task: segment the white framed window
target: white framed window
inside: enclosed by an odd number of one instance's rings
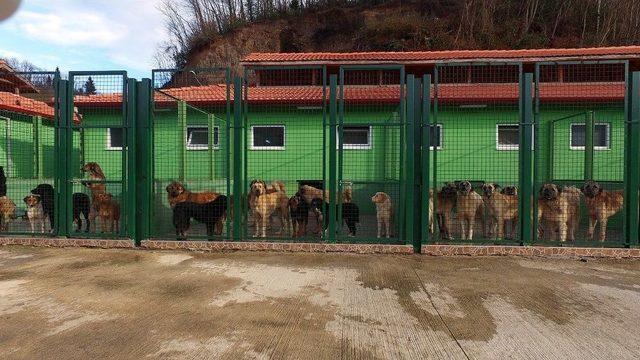
[[[372,126],[355,126],[343,125],[343,149],[366,150],[372,148]],[[339,148],[339,141],[337,145]]]
[[[186,131],[186,148],[190,150],[208,150],[209,146],[209,128],[206,126],[199,126],[201,125],[194,126],[188,125]],[[219,146],[219,127],[214,125],[213,130],[213,148],[218,150]]]
[[[496,124],[496,150],[519,150],[519,124]]]
[[[610,123],[596,123],[594,126],[593,141],[595,151],[596,150],[610,150]],[[585,135],[586,125],[583,123],[572,123],[570,126],[570,150],[585,150],[586,134]]]
[[[123,128],[106,128],[106,150],[122,150],[124,143]]]
[[[431,132],[430,145],[430,149],[433,150],[441,150],[442,148],[443,131],[443,127],[442,124],[437,124],[433,127],[435,131]]]
[[[285,125],[251,125],[250,140],[250,150],[285,150]]]

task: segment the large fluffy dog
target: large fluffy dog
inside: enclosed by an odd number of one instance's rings
[[[541,230],[545,228],[551,229],[553,233],[557,233],[557,239],[561,241],[571,240],[575,240],[575,233],[579,224],[580,213],[580,191],[574,187],[569,187],[561,188],[555,184],[548,183],[543,185],[540,191],[538,201],[538,216],[539,232],[542,236]],[[542,226],[541,221],[545,221],[549,226]]]
[[[495,235],[498,239],[502,239],[505,234],[506,221],[510,221],[510,228],[506,234],[507,238],[513,238],[517,226],[518,214],[518,200],[517,191],[514,187],[510,187],[506,190],[499,191],[501,187],[497,184],[491,183],[486,183],[482,185],[483,196],[482,197],[487,208],[489,217],[488,227],[490,235]]]
[[[86,232],[89,232],[90,224],[90,220],[89,220],[91,205],[89,196],[83,193],[73,193],[72,197],[73,207],[73,221],[76,225],[76,231],[80,232],[82,228],[82,220],[80,216],[82,214],[85,219],[86,223]]]
[[[483,230],[483,234],[486,235],[485,223],[482,215],[484,203],[481,196],[473,190],[471,183],[468,181],[462,181],[458,184],[457,205],[457,215],[461,228],[461,238],[464,240],[472,240],[476,216],[481,215],[481,223]]]
[[[178,202],[173,209],[173,223],[175,227],[178,240],[186,239],[186,234],[190,227],[190,221],[192,218],[201,223],[205,224],[208,238],[210,238],[214,233],[215,226],[226,213],[227,209],[227,196],[221,195],[214,200],[203,204],[191,202]]]
[[[97,199],[98,195],[106,193],[106,183],[103,182],[106,180],[104,173],[99,165],[95,162],[89,162],[84,165],[81,169],[82,172],[86,173],[91,180],[97,180],[95,181],[85,181],[81,182],[91,191],[92,202],[93,202],[89,216],[89,224],[95,224],[95,220],[98,216],[98,204]]]
[[[255,230],[254,237],[266,237],[266,233],[267,223],[271,215],[277,211],[280,216],[282,224],[282,230],[287,231],[290,227],[290,218],[288,208],[288,200],[285,189],[284,183],[277,181],[272,184],[272,186],[268,186],[264,181],[258,179],[252,181],[250,185],[250,190],[249,203],[255,223]]]
[[[309,216],[310,207],[302,195],[298,191],[295,195],[290,198],[288,204],[289,204],[290,216],[292,224],[292,237],[300,237],[305,235]]]
[[[36,226],[39,225],[41,234],[45,232],[45,215],[40,195],[32,194],[26,196],[23,200],[27,207],[27,217],[30,224],[32,234],[35,233]]]
[[[599,222],[599,240],[604,241],[606,237],[606,230],[608,218],[616,214],[622,209],[624,198],[623,191],[605,191],[597,182],[591,181],[587,181],[580,190],[584,194],[589,216],[589,222],[588,235],[589,239],[593,239],[596,225]]]
[[[370,200],[375,204],[376,208],[377,226],[377,237],[379,238],[384,234],[385,238],[390,238],[390,233],[391,221],[393,214],[393,207],[391,199],[389,195],[383,192],[377,192]]]
[[[169,204],[172,209],[179,203],[184,202],[191,202],[199,204],[205,204],[214,201],[220,194],[212,191],[196,192],[192,192],[186,189],[180,182],[173,181],[167,185],[166,189]],[[215,234],[218,235],[222,234],[224,224],[226,220],[227,213],[225,209],[225,212],[219,219],[215,226]]]
[[[453,238],[449,228],[452,211],[456,205],[457,199],[457,186],[453,183],[449,182],[444,184],[440,191],[437,192],[436,197],[435,212],[441,239],[446,240],[450,240]]]
[[[52,185],[48,184],[38,184],[37,187],[31,190],[31,193],[39,196],[44,213],[45,216],[48,217],[51,230],[53,230],[55,225],[54,224],[54,189]]]
[[[101,231],[104,232],[108,231],[111,232],[119,232],[120,208],[119,204],[114,200],[112,194],[108,193],[100,193],[102,194],[97,194],[94,200],[94,206],[97,210],[97,215],[101,220]]]

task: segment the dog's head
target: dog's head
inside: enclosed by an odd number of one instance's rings
[[[180,182],[174,181],[167,185],[166,190],[166,191],[170,197],[174,198],[180,195],[186,191],[186,190],[183,185]]]
[[[317,198],[315,198],[311,200],[310,207],[313,211],[315,213],[319,215],[320,214],[322,214],[323,210],[323,199]]]
[[[465,180],[458,183],[458,190],[461,194],[465,195],[470,193],[473,189],[471,184],[470,182]]]
[[[297,192],[296,194],[289,199],[289,207],[294,211],[296,211],[300,205],[302,201],[304,201],[300,192]]]
[[[266,183],[262,180],[258,179],[251,181],[250,187],[251,193],[255,196],[259,196],[263,195],[267,193],[267,187]]]
[[[383,203],[389,200],[389,196],[386,193],[382,192],[377,192],[371,199],[372,202],[375,203]]]
[[[110,203],[113,198],[113,195],[109,193],[100,193],[95,195],[95,202],[102,203]]]
[[[500,185],[493,183],[484,183],[481,188],[484,194],[488,197],[490,197],[500,189]]]
[[[603,190],[600,184],[594,181],[587,181],[581,188],[581,192],[587,197],[589,198],[593,198],[600,194]]]
[[[518,195],[517,188],[516,186],[506,186],[501,192],[503,195],[516,196]]]
[[[548,183],[549,184],[544,184],[541,188],[539,193],[540,199],[549,200],[554,200],[558,198],[562,191],[562,189],[558,186],[556,184]]]
[[[35,194],[44,197],[48,195],[51,196],[53,192],[53,188],[51,185],[47,184],[40,184],[30,191],[32,192],[30,193]]]
[[[25,196],[23,200],[28,207],[30,208],[35,206],[40,203],[41,199],[39,195],[35,194],[31,194],[29,195]]]
[[[451,182],[446,182],[441,189],[441,193],[447,198],[455,198],[457,192],[457,188],[456,184]]]
[[[105,178],[105,176],[100,166],[95,162],[89,162],[84,165],[81,169],[82,172],[87,172],[91,177],[103,179]]]

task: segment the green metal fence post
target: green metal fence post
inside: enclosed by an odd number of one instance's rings
[[[208,145],[208,155],[209,177],[212,182],[215,178],[214,163],[214,146],[213,141],[214,143],[215,128],[214,130],[215,122],[215,116],[212,114],[208,114],[207,117],[208,140],[209,138]]]
[[[423,75],[422,100],[421,135],[422,139],[421,144],[421,156],[419,157],[421,164],[421,182],[422,186],[421,193],[421,210],[420,214],[421,222],[421,244],[428,244],[430,231],[429,226],[430,209],[428,205],[430,200],[430,179],[429,175],[430,167],[431,131],[432,131],[430,114],[431,108],[431,74]]]
[[[135,143],[135,153],[132,153],[136,163],[136,168],[132,174],[129,174],[135,182],[136,193],[135,224],[135,234],[134,239],[136,246],[140,245],[141,241],[150,237],[151,200],[153,172],[152,170],[153,154],[153,149],[151,145],[152,138],[151,119],[152,91],[152,84],[150,79],[143,79],[136,83],[136,104],[135,135],[134,139]]]
[[[137,166],[137,153],[136,144],[137,146],[136,124],[138,107],[137,98],[137,81],[130,77],[127,81],[127,113],[125,122],[126,150],[123,156],[126,156],[126,168],[124,169],[126,173],[126,195],[123,200],[125,205],[126,223],[126,231],[125,235],[129,238],[134,240],[135,244],[139,244],[137,221],[137,173],[139,170]]]
[[[533,73],[526,72],[521,74],[519,98],[520,103],[519,150],[519,162],[520,166],[519,177],[519,185],[521,193],[519,204],[519,222],[521,245],[531,244],[532,238],[532,195],[534,191],[532,174],[533,166],[532,146],[533,110],[532,83],[533,85]]]
[[[585,115],[585,139],[584,180],[593,180],[593,172],[594,150],[594,129],[595,125],[594,120],[594,111],[588,111]]]
[[[243,135],[243,119],[242,115],[243,97],[243,91],[242,80],[239,76],[234,78],[234,127],[233,144],[234,148],[233,185],[233,202],[234,206],[233,217],[233,241],[240,241],[242,234],[242,211],[244,208],[242,199],[243,169],[244,169],[242,156],[243,152],[243,143],[242,139]]]
[[[58,227],[58,236],[68,237],[70,233],[69,230],[69,213],[70,197],[72,189],[71,178],[71,173],[69,169],[69,161],[72,157],[72,148],[73,134],[72,123],[74,118],[73,93],[73,85],[71,81],[60,81],[59,88],[60,100],[59,143],[60,150],[58,166],[59,188],[59,201],[57,202],[59,207],[57,229]]]
[[[337,214],[335,214],[338,209],[337,205],[338,201],[337,190],[338,189],[337,182],[337,126],[337,75],[330,75],[329,110],[330,110],[329,123],[329,183],[327,189],[329,189],[329,202],[331,205],[328,212],[329,219],[328,230],[328,239],[331,244],[336,242],[336,225]]]
[[[626,97],[627,108],[625,112],[626,117],[625,142],[627,144],[625,158],[625,195],[624,199],[625,215],[625,242],[627,246],[638,246],[639,226],[638,192],[640,187],[640,164],[638,155],[640,152],[640,71],[634,71],[629,74],[629,78]]]
[[[55,224],[54,228],[56,236],[68,236],[66,216],[67,212],[66,190],[67,178],[68,151],[66,143],[66,126],[68,119],[68,98],[67,100],[68,81],[60,79],[59,73],[56,73],[54,80],[54,102],[55,106],[54,139],[55,156],[54,163],[54,187],[55,191],[54,208],[55,216],[54,220]]]
[[[416,136],[416,127],[419,123],[420,115],[420,107],[421,81],[415,79],[414,75],[411,74],[407,76],[407,102],[406,145],[407,150],[406,165],[406,190],[405,216],[404,220],[406,230],[405,235],[407,241],[412,241],[414,253],[420,253],[421,234],[420,227],[421,221],[415,221],[415,213],[414,211],[421,208],[420,204],[421,196],[418,188],[416,187],[419,183],[419,177],[421,174],[420,165],[415,162],[420,159],[419,152],[419,136]]]

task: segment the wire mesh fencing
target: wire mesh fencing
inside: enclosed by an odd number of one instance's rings
[[[4,234],[28,234],[49,235],[55,232],[53,179],[55,174],[54,162],[55,150],[55,127],[56,115],[53,102],[57,77],[56,72],[0,72],[0,202],[0,232]]]
[[[627,64],[623,62],[583,63],[539,63],[536,68],[536,170],[535,181],[537,217],[536,241],[567,244],[592,243],[608,246],[618,246],[624,242],[623,222],[624,216],[625,106]]]
[[[473,242],[509,243],[518,241],[518,201],[519,151],[530,151],[534,149],[520,149],[519,81],[521,68],[518,64],[477,65],[473,64],[437,65],[433,91],[434,103],[433,107],[430,146],[430,199],[429,209],[433,209],[428,222],[428,230],[435,242],[445,242],[456,241]]]
[[[403,237],[404,207],[405,203],[403,182],[406,170],[404,166],[406,129],[405,98],[405,81],[404,68],[400,66],[372,67],[342,67],[340,73],[337,127],[333,131],[337,131],[337,148],[329,151],[337,151],[338,206],[337,207],[337,240],[341,242],[372,242],[395,243],[404,242]]]
[[[68,181],[71,185],[70,196],[66,198],[70,231],[73,236],[84,237],[123,237],[126,232],[126,212],[127,190],[126,184],[127,176],[127,100],[126,91],[127,77],[125,72],[71,72],[69,78],[69,94],[73,116],[65,131],[70,144],[67,149],[68,169]]]
[[[232,186],[230,171],[232,162],[231,153],[232,139],[230,132],[231,89],[228,69],[153,70],[153,106],[152,110],[153,138],[153,177],[151,226],[153,238],[192,239],[202,239],[227,238],[231,232]]]
[[[244,101],[244,136],[243,150],[244,166],[243,203],[245,224],[244,233],[246,238],[266,238],[274,240],[319,241],[326,235],[328,193],[332,191],[327,184],[328,169],[327,156],[327,146],[328,136],[325,125],[327,120],[327,98],[326,73],[323,67],[294,68],[288,67],[266,68],[252,67],[245,70]]]

